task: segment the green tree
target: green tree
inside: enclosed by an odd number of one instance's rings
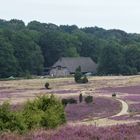
[[[13,47],[10,43],[5,41],[4,39],[0,39],[0,77],[4,77],[15,76],[17,72],[17,61],[14,55],[14,51]]]
[[[48,67],[53,65],[55,61],[56,62],[60,57],[67,56],[78,56],[77,49],[76,50],[76,45],[77,41],[75,40],[78,38],[72,37],[72,36],[65,33],[59,32],[49,32],[41,36],[39,45],[41,46],[43,54],[45,61],[45,66]]]
[[[13,19],[8,22],[9,29],[14,30],[21,30],[25,29],[25,25],[23,21],[21,20],[15,19]]]
[[[110,44],[106,47],[103,48],[99,62],[98,71],[101,74],[119,74],[121,73],[121,69],[122,67],[120,66],[124,65],[124,60],[122,47],[117,44],[112,43],[114,42],[110,42]]]
[[[136,46],[127,46],[125,49],[125,59],[126,65],[132,68],[136,68],[139,72],[140,70],[140,47]]]
[[[23,74],[23,75],[27,73],[28,72],[32,74],[40,74],[42,72],[43,68],[43,58],[40,48],[28,35],[29,34],[25,34],[22,32],[16,32],[18,33],[14,34],[12,43],[14,47],[15,52],[14,53],[14,54],[18,61],[18,64],[19,74]]]

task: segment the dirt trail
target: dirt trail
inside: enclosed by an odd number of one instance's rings
[[[122,106],[122,110],[117,114],[111,117],[114,117],[128,114],[128,108],[129,108],[127,103],[124,101],[120,99],[115,99],[118,100],[120,103],[121,101]]]

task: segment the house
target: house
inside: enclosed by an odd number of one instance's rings
[[[51,76],[59,77],[63,76],[67,76],[71,74],[74,74],[77,67],[78,69],[79,65],[81,68],[81,72],[84,73],[96,73],[97,68],[97,64],[89,57],[64,57],[60,58],[51,68],[50,73]]]

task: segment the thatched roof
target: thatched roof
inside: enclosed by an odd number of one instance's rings
[[[96,73],[97,65],[90,57],[63,57],[59,59],[52,67],[54,68],[58,66],[64,67],[68,69],[70,73],[74,73],[77,67],[80,66],[81,66],[81,71],[84,72],[91,72]]]

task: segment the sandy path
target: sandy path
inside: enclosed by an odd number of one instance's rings
[[[124,101],[120,99],[115,99],[118,100],[120,103],[121,101],[122,106],[122,110],[117,114],[111,117],[114,117],[128,114],[128,108],[129,108],[127,103]]]

